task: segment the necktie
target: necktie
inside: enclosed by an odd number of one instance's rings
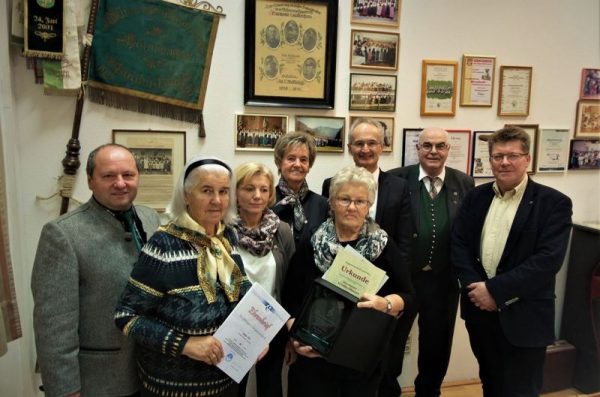
[[[429,192],[430,196],[432,199],[436,197],[438,192],[435,186],[435,181],[439,178],[435,177],[428,176],[428,178],[430,182],[430,190]]]
[[[128,230],[130,231],[134,242],[138,251],[141,251],[142,245],[142,239],[140,234],[136,226],[134,218],[134,214],[132,210],[124,211],[124,215]]]

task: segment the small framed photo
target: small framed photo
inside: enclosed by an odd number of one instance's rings
[[[394,117],[365,116],[350,116],[349,123],[349,127],[353,124],[356,119],[368,117],[370,119],[377,121],[382,124],[384,139],[383,152],[393,152],[394,137],[395,131],[394,124],[395,120]]]
[[[393,75],[361,74],[354,73],[350,73],[350,80],[349,110],[376,111],[382,111],[391,112],[395,111],[397,77]]]
[[[345,117],[339,117],[309,116],[299,115],[295,115],[295,131],[300,131],[308,133],[314,137],[317,149],[317,152],[344,152],[345,140]]]
[[[447,166],[460,170],[466,174],[470,174],[471,156],[471,130],[456,130],[448,129],[448,139],[450,147],[446,163]]]
[[[532,77],[532,67],[524,66],[501,66],[500,71],[500,80],[499,85],[500,89],[498,98],[498,116],[528,116],[530,108],[531,89]]]
[[[490,157],[488,143],[486,138],[490,135],[494,133],[494,131],[473,131],[473,143],[471,171],[471,175],[475,178],[493,178],[493,175],[489,159]]]
[[[539,134],[537,155],[538,153],[537,167],[536,171],[539,173],[561,173],[567,170],[570,132],[568,129],[540,129]]]
[[[487,107],[491,107],[492,105],[494,83],[495,67],[495,56],[463,55],[462,62],[461,85],[460,106]]]
[[[393,27],[399,27],[401,4],[401,0],[352,0],[351,17],[351,23],[367,24],[372,25],[379,25]]]
[[[527,174],[535,174],[537,158],[538,136],[539,124],[505,124],[506,127],[510,125],[519,127],[526,131],[530,137],[530,153],[531,160],[527,170]]]
[[[133,154],[139,167],[140,179],[136,200],[137,204],[145,205],[163,213],[171,198],[174,187],[186,161],[186,136],[185,131],[122,130],[112,130],[112,142],[128,147]]]
[[[403,153],[401,165],[406,166],[415,164],[419,163],[418,154],[416,146],[419,142],[419,137],[423,129],[424,128],[403,128]]]
[[[600,138],[600,101],[594,100],[579,100],[577,104],[577,110],[575,130],[574,134],[575,138]]]
[[[455,116],[457,77],[458,63],[454,61],[430,60],[422,60],[422,67],[421,103],[420,110],[421,116]]]
[[[288,132],[288,116],[282,115],[248,114],[235,114],[235,121],[236,125],[235,134],[235,151],[272,151],[278,138]]]
[[[390,70],[394,71],[398,70],[398,53],[400,41],[400,37],[398,33],[392,33],[380,31],[372,31],[351,29],[351,41],[350,68],[357,68],[379,70]]]
[[[580,99],[600,99],[600,69],[587,68],[582,69],[582,73],[580,91]]]
[[[600,140],[590,139],[575,139],[571,140],[569,156],[569,170],[600,169]]]

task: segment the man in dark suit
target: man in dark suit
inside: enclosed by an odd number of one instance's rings
[[[420,135],[416,149],[420,163],[387,171],[408,181],[411,203],[412,223],[412,267],[411,275],[417,298],[417,311],[407,312],[400,318],[397,331],[400,335],[401,343],[405,342],[418,312],[419,339],[418,374],[415,380],[416,397],[440,396],[440,388],[449,364],[459,293],[456,279],[451,273],[450,258],[450,230],[462,199],[474,186],[473,179],[462,172],[444,165],[450,150],[447,131],[439,128],[426,128]],[[391,351],[390,356],[390,364],[401,371],[404,351]],[[379,396],[398,396],[398,390],[389,389],[387,385],[382,384]]]
[[[386,231],[399,247],[403,255],[399,260],[409,261],[409,248],[410,231],[409,227],[410,217],[410,204],[408,192],[408,184],[403,180],[380,170],[378,164],[379,157],[383,150],[383,126],[377,121],[366,118],[357,118],[350,127],[348,148],[353,157],[355,165],[366,169],[373,174],[377,184],[377,192],[375,200],[369,211],[369,215]],[[322,196],[329,198],[329,188],[331,178],[327,178],[322,184]]]
[[[488,138],[491,167],[496,181],[476,187],[464,200],[454,225],[452,237],[452,263],[458,275],[461,288],[461,314],[468,332],[472,349],[478,361],[485,397],[538,397],[542,384],[546,346],[554,341],[554,304],[555,276],[563,262],[571,228],[572,202],[567,196],[549,187],[536,183],[526,175],[531,160],[529,135],[519,127],[510,126],[499,130]]]
[[[366,118],[358,118],[351,124],[348,147],[356,166],[363,167],[372,173],[377,183],[377,191],[375,202],[369,210],[369,214],[394,241],[399,248],[401,255],[397,260],[411,267],[410,262],[410,200],[407,181],[380,170],[378,164],[379,157],[383,150],[384,134],[383,126],[378,121]],[[403,363],[396,360],[389,366],[385,364],[382,383],[395,392],[395,396],[400,395],[400,388],[397,381]],[[397,331],[393,336],[389,351],[398,352],[402,356],[406,339],[401,339],[401,334]],[[323,182],[322,195],[329,198],[330,177]]]

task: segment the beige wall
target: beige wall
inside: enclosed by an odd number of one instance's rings
[[[600,2],[596,0],[453,0],[403,0],[400,33],[401,37],[396,126],[393,153],[382,156],[381,165],[384,170],[400,165],[402,128],[433,126],[458,129],[493,130],[508,122],[538,124],[543,128],[573,128],[581,67],[600,67]],[[9,198],[11,243],[24,337],[9,344],[9,353],[0,358],[0,396],[33,396],[37,387],[33,369],[35,363],[31,318],[32,306],[29,281],[38,236],[43,224],[58,215],[59,200],[38,201],[35,196],[49,196],[56,191],[56,179],[62,172],[61,162],[71,130],[74,108],[74,98],[42,96],[42,87],[33,84],[33,72],[25,70],[25,62],[14,49],[8,50],[6,27],[8,23],[7,2],[2,2],[0,25],[5,27],[0,34],[0,131],[4,140]],[[235,165],[250,160],[261,160],[274,169],[272,155],[267,153],[234,152],[234,113],[288,114],[292,125],[294,114],[322,115],[347,117],[350,41],[349,0],[339,1],[338,53],[335,109],[327,111],[304,109],[243,107],[243,0],[214,1],[214,5],[222,5],[227,15],[220,23],[204,111],[207,139],[198,139],[195,125],[85,103],[81,128],[82,160],[93,147],[111,140],[111,129],[187,130],[187,156],[200,152],[215,154]],[[420,118],[419,112],[421,59],[459,60],[464,53],[496,55],[498,65],[526,65],[534,67],[530,116],[518,118],[497,117],[497,86],[492,108],[458,108],[454,118]],[[555,175],[535,175],[536,181],[555,187],[573,198],[575,221],[600,220],[600,176],[598,171],[581,171]],[[462,321],[458,321],[456,339],[448,380],[475,378],[477,374]],[[344,164],[351,164],[351,158],[347,152],[343,154],[320,154],[308,178],[310,187],[320,193],[321,182]],[[405,366],[402,384],[411,385],[416,365],[416,352],[414,348]],[[83,201],[89,197],[83,170],[79,171],[74,196]],[[561,276],[557,292],[560,299],[565,276]]]

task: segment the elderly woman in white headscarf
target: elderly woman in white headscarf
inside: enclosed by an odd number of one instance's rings
[[[360,167],[350,166],[342,169],[332,179],[329,198],[331,216],[316,230],[305,250],[296,251],[291,261],[284,288],[284,305],[293,318],[287,323],[290,327],[301,308],[302,303],[315,278],[321,277],[331,265],[338,251],[348,244],[376,266],[385,271],[389,278],[376,295],[364,293],[357,304],[358,308],[368,308],[380,311],[393,316],[398,316],[413,304],[413,292],[408,266],[396,259],[400,257],[399,249],[391,238],[368,216],[369,208],[375,199],[376,183],[371,173]],[[360,397],[376,396],[381,376],[381,365],[371,374],[361,373],[349,368],[329,363],[324,359],[310,346],[294,341],[293,344],[298,355],[296,362],[290,366],[288,381],[288,397],[327,397],[331,396]],[[382,360],[385,352],[380,351]]]
[[[232,171],[228,165],[216,158],[196,157],[186,164],[175,189],[168,211],[172,221],[157,231],[144,247],[116,310],[115,320],[118,327],[137,342],[137,362],[142,383],[141,396],[188,395],[237,396],[237,384],[216,366],[225,355],[221,343],[212,336],[249,288],[250,283],[244,274],[241,259],[234,251],[235,237],[230,225],[233,221],[235,204]]]

